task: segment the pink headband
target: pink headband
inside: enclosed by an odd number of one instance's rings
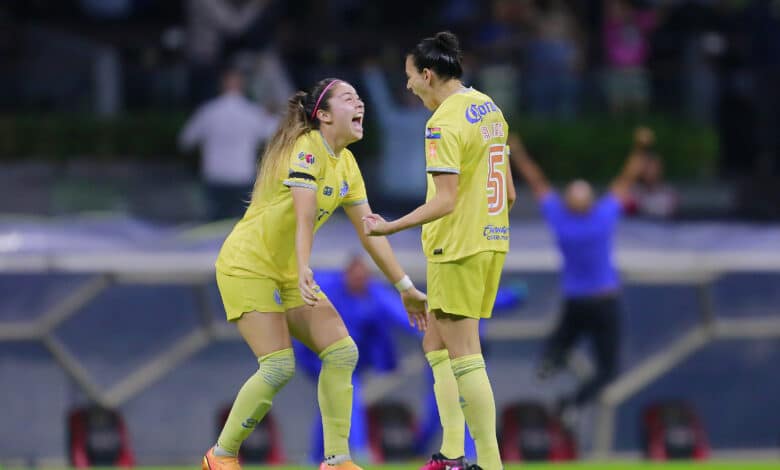
[[[311,119],[314,119],[322,99],[327,92],[335,83],[341,81],[337,79],[332,81],[323,89],[323,90],[319,96],[313,109],[313,111],[311,115]]]

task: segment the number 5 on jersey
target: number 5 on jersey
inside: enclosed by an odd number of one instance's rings
[[[505,155],[505,145],[501,144],[497,144],[489,146],[488,165],[489,165],[486,192],[487,196],[488,212],[489,215],[497,215],[504,211],[506,198],[505,175],[505,166],[506,162]]]

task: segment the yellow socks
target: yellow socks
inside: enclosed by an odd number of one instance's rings
[[[453,373],[456,378],[461,398],[461,406],[476,447],[478,463],[484,470],[501,470],[502,467],[496,433],[496,412],[493,392],[486,372],[484,359],[480,353],[456,358],[451,361]]]
[[[465,420],[459,401],[458,384],[455,378],[447,349],[428,352],[425,356],[433,371],[434,383],[434,392],[443,432],[440,453],[449,458],[457,458],[464,455]]]
[[[329,346],[319,354],[322,364],[318,385],[318,398],[320,410],[322,416],[325,457],[334,456],[349,456],[349,446],[348,441],[350,429],[353,392],[352,375],[358,360],[358,352],[356,344],[351,337],[345,337]]]
[[[258,358],[259,368],[244,384],[239,391],[217,442],[217,446],[220,450],[233,455],[237,454],[240,446],[266,414],[271,407],[273,397],[294,376],[295,362],[292,348],[286,348]]]

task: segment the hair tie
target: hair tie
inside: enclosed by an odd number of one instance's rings
[[[340,80],[337,79],[332,81],[323,89],[316,102],[311,115],[311,119],[314,119],[315,117],[321,101],[324,96],[331,87],[333,85]]]

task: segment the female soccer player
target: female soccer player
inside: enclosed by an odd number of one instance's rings
[[[352,376],[358,357],[357,348],[338,313],[314,281],[309,264],[314,233],[339,206],[343,207],[358,233],[364,247],[384,274],[400,292],[411,323],[426,329],[425,295],[416,289],[397,262],[386,238],[375,239],[364,235],[362,217],[371,214],[362,177],[354,157],[345,146],[362,139],[364,105],[351,84],[337,79],[327,79],[318,83],[309,93],[299,92],[290,99],[286,115],[266,149],[248,210],[224,242],[216,263],[218,285],[229,321],[235,322],[240,333],[258,359],[259,369],[241,388],[215,446],[205,454],[202,465],[204,470],[236,470],[240,468],[237,457],[240,445],[269,410],[274,396],[293,376],[295,365],[290,336],[294,337],[318,354],[323,363],[318,384],[318,397],[323,423],[325,458],[320,469],[352,470],[359,469],[350,458],[348,444],[352,395]]]
[[[376,213],[364,218],[365,233],[382,236],[422,224],[422,244],[427,259],[428,307],[434,315],[423,340],[423,347],[434,374],[434,388],[443,429],[442,448],[422,469],[430,470],[463,467],[464,416],[476,445],[478,464],[471,467],[498,470],[502,468],[496,436],[496,416],[494,398],[482,355],[478,331],[479,320],[491,316],[502,268],[509,243],[508,212],[516,197],[506,156],[507,124],[500,110],[489,96],[464,86],[460,80],[462,74],[461,55],[456,37],[448,32],[440,32],[434,37],[424,39],[406,55],[407,87],[433,112],[425,132],[426,169],[429,177],[426,203],[405,216],[389,223]]]

